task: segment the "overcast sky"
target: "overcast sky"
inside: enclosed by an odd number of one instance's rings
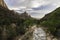
[[[10,10],[20,10],[17,12],[24,12],[25,10],[33,17],[37,18],[41,18],[46,14],[54,10],[58,7],[60,7],[60,0],[3,0],[5,1],[7,5]]]

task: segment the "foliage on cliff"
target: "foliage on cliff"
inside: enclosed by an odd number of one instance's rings
[[[3,40],[4,39],[5,40],[4,38],[6,37],[6,40],[9,40],[8,39],[12,40],[12,38],[16,37],[16,36],[24,34],[28,29],[29,27],[35,24],[36,20],[30,17],[26,12],[21,14],[14,12],[13,10],[11,11],[8,9],[1,6],[0,7],[0,39]]]
[[[49,31],[55,36],[60,37],[60,7],[58,8],[52,12],[44,16],[40,21],[40,25],[44,26],[44,27],[48,28],[48,32]]]

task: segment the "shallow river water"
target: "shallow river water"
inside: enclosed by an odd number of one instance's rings
[[[41,28],[35,28],[34,32],[33,33],[33,40],[46,40],[46,35],[45,31]]]

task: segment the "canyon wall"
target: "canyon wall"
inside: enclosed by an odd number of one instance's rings
[[[5,0],[0,0],[0,6],[2,6],[6,8],[7,8],[7,6],[5,2],[3,1]]]

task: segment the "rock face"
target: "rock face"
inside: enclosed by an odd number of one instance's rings
[[[6,8],[7,8],[6,3],[5,4],[4,0],[0,0],[0,6],[2,6]]]
[[[31,18],[30,14],[29,16],[27,12],[23,12],[25,13],[20,14],[20,18],[25,19]]]

